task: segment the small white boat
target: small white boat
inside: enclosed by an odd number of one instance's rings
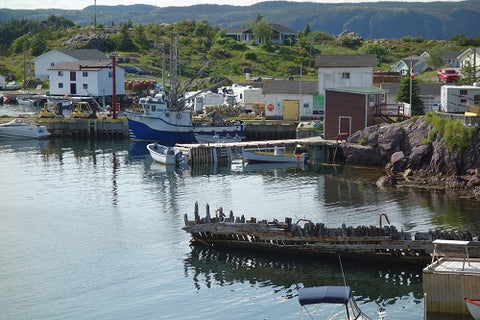
[[[285,147],[276,146],[272,147],[250,148],[244,148],[242,151],[242,155],[244,160],[250,163],[297,163],[301,164],[305,163],[308,157],[308,153],[303,153],[299,155],[285,153]]]
[[[169,165],[173,165],[177,164],[182,161],[183,156],[181,151],[175,152],[173,148],[168,146],[161,145],[157,143],[150,143],[146,147],[153,159],[154,160],[160,163]]]
[[[40,125],[36,123],[25,122],[21,118],[17,118],[9,122],[0,124],[0,136],[3,137],[28,138],[42,139],[47,138],[51,135],[50,134],[45,126]]]
[[[480,299],[465,298],[465,301],[467,308],[469,311],[472,317],[476,320],[480,320]]]
[[[351,288],[347,286],[321,286],[315,287],[303,288],[299,290],[298,298],[301,306],[300,320],[301,319],[305,310],[310,320],[311,319],[344,320],[372,320],[363,313],[355,302]],[[311,308],[311,310],[307,307],[318,304],[328,304],[334,307],[340,307],[341,310],[331,313],[332,310],[326,310],[323,308]],[[317,313],[322,312],[322,315]]]
[[[235,142],[240,142],[244,140],[244,137],[237,134],[233,136],[229,134],[222,136],[216,133],[212,135],[206,134],[195,133],[195,139],[196,139],[198,143],[214,143]]]

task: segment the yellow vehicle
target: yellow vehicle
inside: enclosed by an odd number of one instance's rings
[[[56,107],[54,103],[49,101],[50,102],[45,102],[40,112],[40,118],[55,118],[56,114]]]
[[[91,107],[89,102],[85,101],[79,101],[75,106],[71,115],[71,118],[97,118],[96,113]]]

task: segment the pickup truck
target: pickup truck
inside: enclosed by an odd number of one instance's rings
[[[446,68],[439,71],[437,71],[437,76],[439,81],[446,82],[455,82],[459,79],[459,75],[455,69],[451,68]]]

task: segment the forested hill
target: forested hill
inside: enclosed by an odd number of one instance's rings
[[[51,15],[61,16],[79,25],[92,25],[96,14],[96,22],[105,26],[116,25],[130,21],[134,24],[159,23],[171,23],[183,20],[208,21],[210,25],[222,28],[236,28],[247,25],[255,20],[258,15],[262,15],[269,22],[282,24],[296,31],[303,31],[308,23],[312,31],[322,31],[336,36],[346,30],[358,33],[365,39],[379,39],[383,38],[396,39],[405,36],[421,37],[425,39],[440,40],[449,40],[452,36],[462,34],[472,38],[480,36],[478,25],[480,18],[480,1],[475,0],[455,2],[394,2],[346,3],[331,4],[306,2],[271,1],[263,2],[248,6],[218,5],[197,5],[185,7],[158,7],[147,5],[115,6],[90,6],[80,10],[60,10],[54,9],[20,10],[0,9],[0,21],[7,22],[13,19],[26,19],[42,20]]]

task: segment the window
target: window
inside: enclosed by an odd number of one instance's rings
[[[58,83],[58,88],[63,88],[63,83]]]
[[[348,72],[343,72],[342,75],[342,79],[350,79],[350,73]]]
[[[82,77],[88,77],[88,72],[87,71],[83,71],[82,73]]]
[[[63,71],[58,71],[58,73],[57,73],[59,77],[62,77],[63,75]]]
[[[309,103],[307,102],[308,103],[304,103],[303,106],[305,108],[309,108]]]
[[[83,83],[82,86],[83,89],[87,90],[88,88],[88,84],[87,83]]]
[[[50,66],[54,66],[55,64],[56,63],[52,62],[51,61]]]
[[[467,95],[468,93],[468,91],[466,90],[460,90],[459,93],[461,95]]]
[[[479,105],[480,103],[480,95],[474,95],[473,100],[475,105]]]
[[[110,71],[108,73],[108,78],[112,78],[113,77],[113,73],[114,72]]]

